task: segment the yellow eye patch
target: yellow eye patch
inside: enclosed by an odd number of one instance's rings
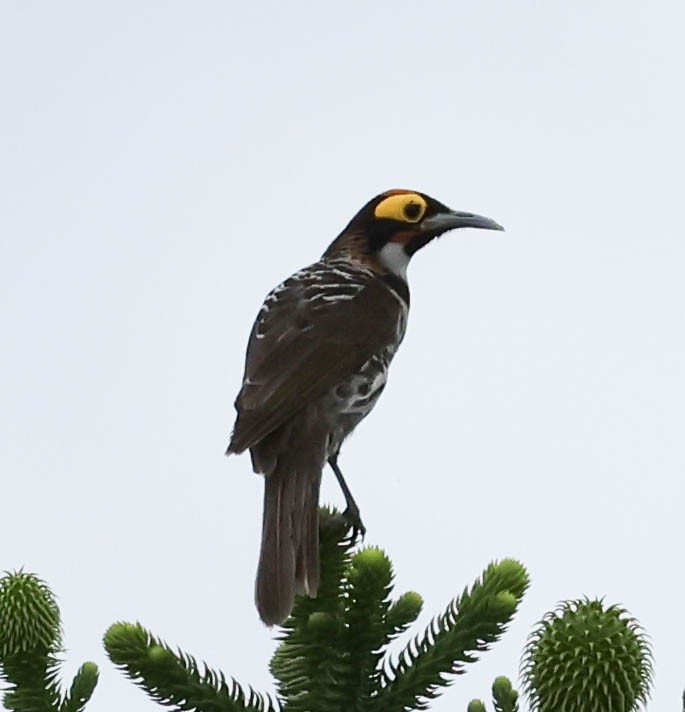
[[[373,211],[376,218],[384,218],[409,223],[416,223],[420,221],[424,215],[427,207],[427,203],[421,195],[414,193],[403,193],[389,196],[380,202]]]

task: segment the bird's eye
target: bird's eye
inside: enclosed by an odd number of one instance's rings
[[[374,217],[378,219],[384,219],[407,223],[418,223],[425,214],[427,207],[426,201],[419,193],[409,193],[405,191],[390,191],[376,206],[374,210]]]
[[[422,212],[422,207],[420,204],[413,202],[408,202],[404,208],[404,214],[407,219],[412,222],[418,220]]]

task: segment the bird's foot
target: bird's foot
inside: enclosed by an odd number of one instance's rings
[[[352,506],[348,504],[348,506],[342,514],[341,517],[352,529],[351,534],[351,539],[352,543],[356,543],[359,538],[364,539],[366,532],[366,528],[362,521],[359,510],[356,505]]]

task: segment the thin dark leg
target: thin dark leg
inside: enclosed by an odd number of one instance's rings
[[[328,458],[328,463],[333,471],[344,495],[346,503],[346,509],[343,513],[343,518],[351,524],[353,529],[353,539],[357,538],[359,534],[364,537],[366,529],[361,519],[359,508],[356,503],[337,463],[338,453]]]

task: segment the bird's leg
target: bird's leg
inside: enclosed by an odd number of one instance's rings
[[[341,516],[353,527],[352,536],[354,541],[361,533],[362,539],[365,535],[366,529],[361,519],[359,508],[356,503],[337,463],[338,452],[328,459],[328,463],[333,471],[344,495],[346,503],[346,509]]]

